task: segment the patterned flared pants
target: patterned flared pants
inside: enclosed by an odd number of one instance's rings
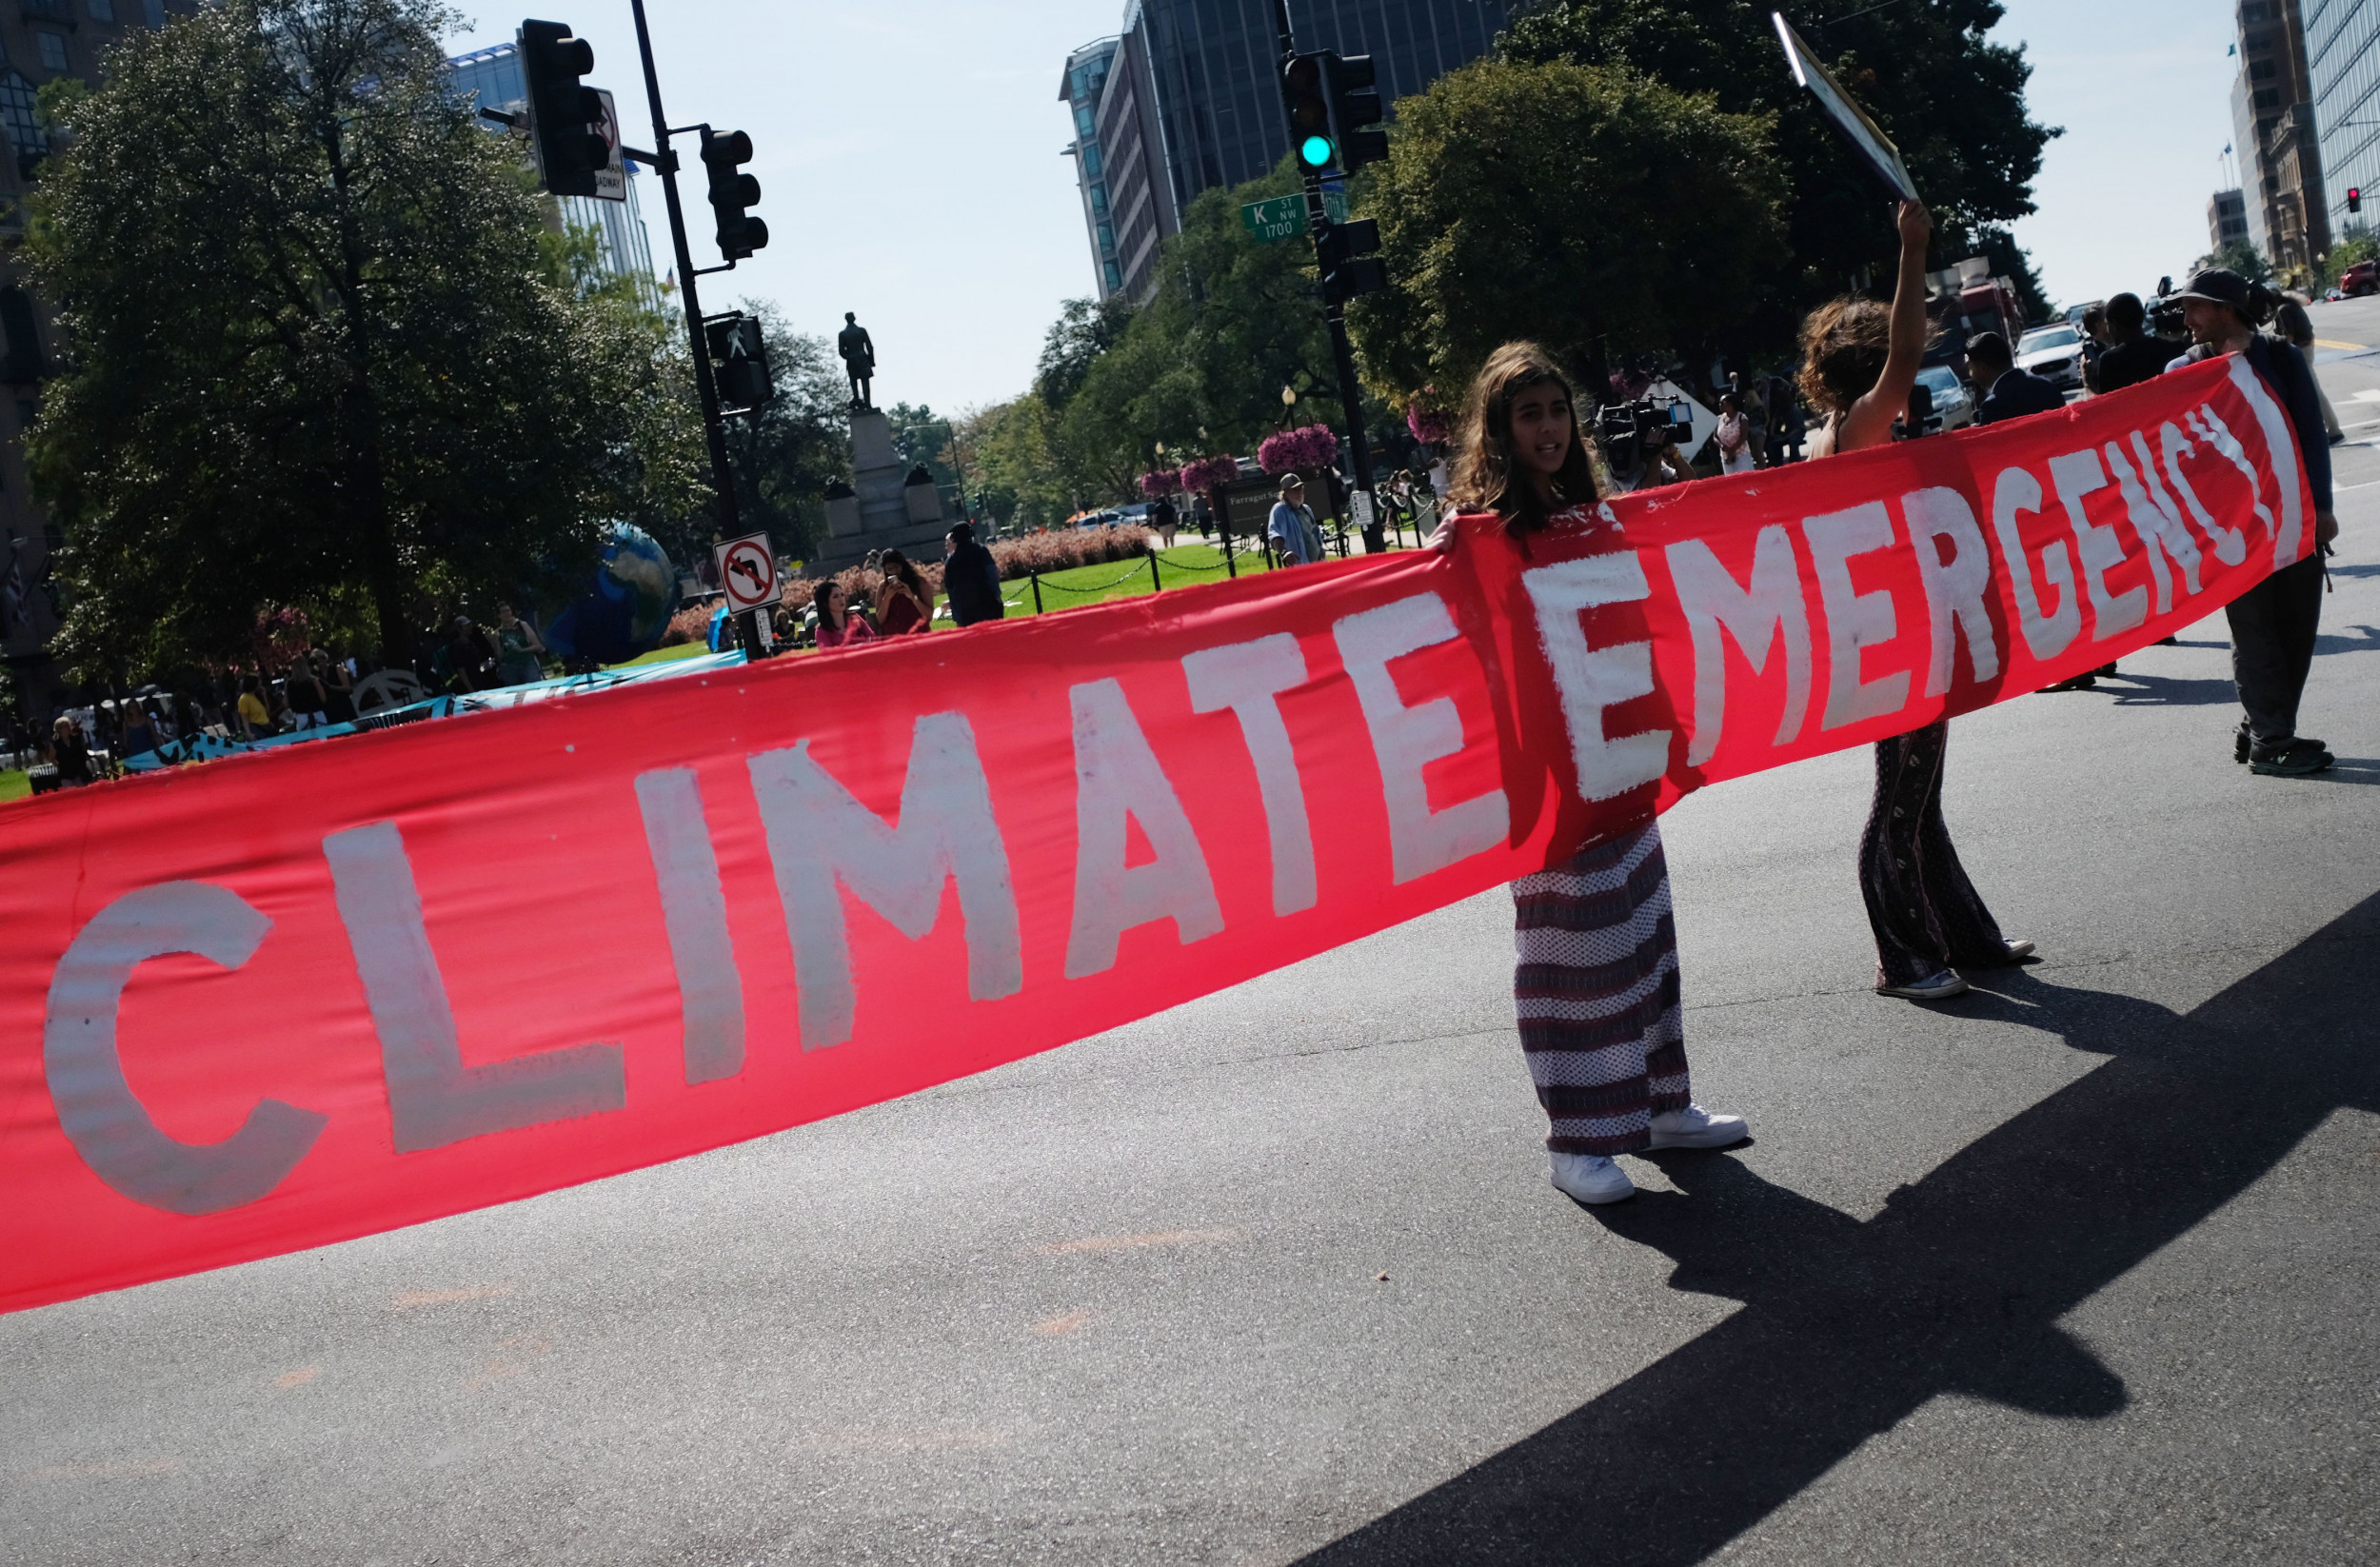
[[[1988,908],[1966,876],[1951,841],[1941,804],[1948,726],[1944,721],[1875,744],[1876,787],[1858,859],[1860,883],[1877,945],[1879,984],[1910,984],[1953,966],[1995,964],[2006,962],[2007,943]]]
[[[1519,1034],[1539,1100],[1552,1121],[1548,1146],[1556,1152],[1610,1155],[1638,1151],[1649,1144],[1651,1116],[1690,1104],[1689,1072],[1683,1045],[1678,964],[1670,890],[1657,824],[1592,846],[1553,869],[1513,883],[1517,920],[1516,997]]]

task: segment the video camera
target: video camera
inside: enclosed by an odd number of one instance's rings
[[[2185,320],[2185,300],[2173,296],[2172,277],[2161,277],[2158,283],[2155,299],[2147,306],[2146,313],[2148,331],[2162,338],[2182,339],[2189,335]],[[2287,297],[2265,283],[2251,281],[2248,286],[2247,322],[2253,328],[2269,323]]]
[[[1662,403],[1649,397],[1630,403],[1606,405],[1597,410],[1598,439],[1608,453],[1634,441],[1647,454],[1670,445],[1682,445],[1692,441],[1693,407],[1680,398]]]

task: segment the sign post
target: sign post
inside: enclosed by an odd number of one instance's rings
[[[745,619],[749,636],[746,645],[766,652],[771,645],[764,610],[781,601],[782,591],[770,541],[764,532],[731,539],[715,546],[715,561],[730,615]]]

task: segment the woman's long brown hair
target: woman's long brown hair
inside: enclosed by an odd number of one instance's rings
[[[1546,528],[1551,515],[1525,473],[1517,469],[1512,453],[1511,411],[1514,399],[1524,389],[1548,385],[1558,387],[1571,407],[1572,440],[1560,468],[1553,475],[1553,486],[1564,508],[1599,498],[1569,381],[1549,352],[1534,342],[1507,342],[1491,355],[1474,381],[1463,413],[1449,498],[1462,511],[1494,511],[1504,517],[1507,533],[1517,537]]]

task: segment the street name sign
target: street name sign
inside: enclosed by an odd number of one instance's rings
[[[1242,224],[1259,243],[1276,243],[1302,235],[1307,229],[1305,196],[1300,192],[1242,205]],[[1333,224],[1348,222],[1349,208],[1344,190],[1324,190],[1325,214]]]

